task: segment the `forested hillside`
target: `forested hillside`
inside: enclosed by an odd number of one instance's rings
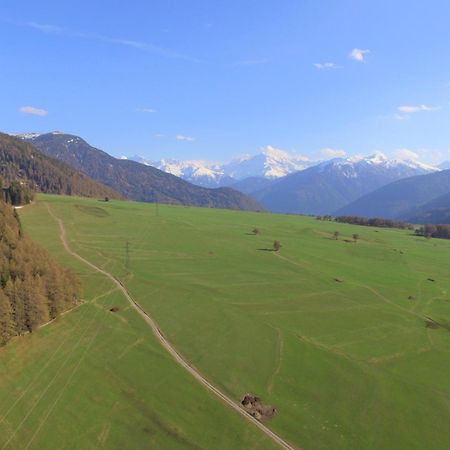
[[[117,159],[103,151],[93,147],[77,136],[57,132],[53,132],[28,139],[24,137],[38,149],[47,155],[62,161],[92,178],[110,187],[128,199],[146,202],[156,202],[207,207],[249,210],[262,210],[262,206],[255,200],[242,193],[230,188],[209,189],[196,186],[173,175],[164,172],[156,168],[128,160]]]
[[[14,210],[4,202],[0,200],[0,345],[4,344],[14,336],[33,331],[40,325],[56,317],[62,312],[74,306],[77,302],[77,296],[80,285],[78,279],[69,271],[60,267],[52,260],[48,254],[22,233],[19,220]]]
[[[111,188],[107,187],[83,174],[64,163],[51,158],[41,153],[31,145],[24,141],[0,132],[0,175],[6,183],[19,182],[27,186],[32,190],[47,193],[84,196],[89,197],[103,197],[120,198],[121,196]]]

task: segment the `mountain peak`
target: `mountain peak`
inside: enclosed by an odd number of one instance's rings
[[[266,147],[262,149],[261,154],[270,157],[280,158],[283,159],[289,158],[291,155],[287,152],[283,150],[277,148],[270,145],[267,145]]]

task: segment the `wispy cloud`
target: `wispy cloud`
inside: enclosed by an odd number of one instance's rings
[[[408,160],[420,160],[432,165],[432,166],[436,166],[444,161],[450,160],[450,149],[421,148],[415,149],[414,150],[406,148],[400,148],[393,151],[393,155],[399,159]]]
[[[439,107],[430,106],[422,104],[423,105],[414,105],[416,106],[408,105],[400,106],[396,109],[400,112],[404,114],[410,114],[420,112],[427,112],[434,111],[440,109]]]
[[[384,116],[384,117],[389,119],[393,117],[396,120],[401,121],[405,121],[409,119],[409,115],[407,115],[395,113],[393,116],[387,115],[389,116]]]
[[[322,155],[332,158],[343,157],[346,155],[346,151],[338,149],[329,148],[325,148],[321,150]]]
[[[419,154],[409,149],[403,148],[401,149],[397,149],[393,152],[395,157],[402,160],[415,160],[419,158]]]
[[[183,135],[176,135],[175,138],[178,141],[188,141],[190,142],[196,140],[192,137]]]
[[[368,49],[362,49],[354,48],[349,54],[349,58],[359,62],[364,62],[365,60],[366,55],[370,54],[372,52]]]
[[[138,108],[137,111],[143,113],[156,113],[157,111],[156,109],[150,108]]]
[[[341,67],[336,64],[331,62],[328,62],[324,63],[315,63],[314,66],[316,69],[321,70],[332,70],[340,68]]]
[[[64,33],[65,29],[61,27],[54,25],[35,23],[37,22],[27,22],[26,25],[30,27],[40,31],[44,33],[51,34],[59,34]]]
[[[74,30],[56,25],[50,24],[45,24],[34,22],[26,22],[20,24],[34,29],[46,34],[50,34],[74,38],[93,40],[116,45],[128,47],[158,55],[162,57],[183,60],[198,63],[204,62],[191,56],[180,53],[174,51],[151,43],[118,37],[107,36],[93,32]]]
[[[24,114],[34,115],[36,116],[40,116],[42,117],[48,115],[48,111],[44,109],[38,108],[31,106],[23,106],[19,108],[19,111]]]

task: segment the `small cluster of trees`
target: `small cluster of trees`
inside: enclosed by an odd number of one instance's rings
[[[423,236],[427,238],[437,238],[450,239],[450,225],[438,225],[428,224],[416,229],[415,234],[419,236]]]
[[[339,235],[340,235],[339,231],[335,231],[333,234],[334,239],[337,240],[339,239]],[[352,235],[352,237],[355,243],[359,239],[359,235],[355,233],[355,234]]]
[[[0,178],[0,190],[1,194],[0,199],[1,200],[12,205],[16,206],[30,203],[34,197],[34,193],[25,183],[17,181],[13,181],[9,183],[5,182],[1,176]]]
[[[69,271],[60,267],[51,259],[47,253],[31,241],[28,237],[23,235],[17,216],[10,206],[0,200],[0,345],[5,344],[14,336],[34,331],[38,326],[56,317],[62,312],[77,304],[80,285],[78,279]]]
[[[275,240],[272,247],[273,251],[278,252],[279,252],[282,246],[280,241],[279,240]],[[252,234],[256,235],[255,236],[260,234],[261,232],[261,230],[260,229],[255,227],[255,228],[252,229]]]

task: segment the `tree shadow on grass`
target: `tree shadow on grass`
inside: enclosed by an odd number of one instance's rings
[[[260,248],[256,250],[260,251],[264,251],[273,252],[276,250],[269,248]]]

